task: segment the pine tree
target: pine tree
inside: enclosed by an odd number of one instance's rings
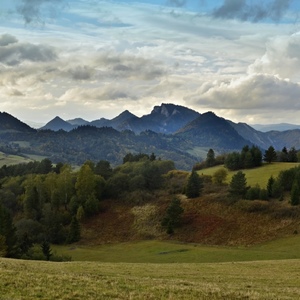
[[[247,190],[247,183],[245,175],[242,171],[238,171],[235,175],[234,174],[230,183],[230,192],[232,195],[244,197]]]
[[[265,152],[264,157],[264,161],[268,162],[269,163],[274,162],[272,161],[276,161],[277,157],[276,151],[275,150],[273,146],[270,146]]]
[[[181,204],[180,199],[179,199],[175,197],[171,202],[167,210],[167,211],[166,215],[162,221],[162,226],[166,227],[168,235],[169,234],[173,234],[174,232],[174,228],[178,227],[180,224],[181,220],[181,216],[184,210],[183,209],[181,206]]]
[[[186,188],[186,193],[187,197],[191,198],[195,198],[200,196],[202,188],[203,188],[203,183],[201,178],[195,170],[193,170],[190,176],[189,176]]]
[[[53,254],[52,253],[52,251],[50,245],[48,241],[44,240],[41,245],[41,248],[43,253],[46,258],[46,259],[48,262]]]

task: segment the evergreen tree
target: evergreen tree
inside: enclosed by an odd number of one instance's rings
[[[196,171],[193,170],[190,176],[189,176],[186,188],[186,193],[187,197],[191,198],[195,198],[200,196],[202,188],[203,188],[203,183],[201,178]]]
[[[174,228],[178,227],[180,224],[181,220],[181,216],[184,210],[183,209],[181,206],[181,204],[180,199],[179,199],[175,197],[171,202],[167,210],[166,215],[162,221],[162,226],[166,227],[168,235],[169,234],[173,234],[174,232]]]
[[[234,174],[230,183],[230,193],[233,195],[243,197],[245,196],[247,189],[247,183],[245,175],[242,171],[238,171],[235,175]]]
[[[46,240],[44,240],[41,245],[41,248],[43,253],[46,258],[46,259],[48,262],[53,254],[52,253],[52,252],[49,242]]]
[[[264,160],[265,161],[269,163],[273,163],[271,162],[276,161],[277,157],[277,155],[275,150],[273,146],[270,146],[266,151],[265,149]]]
[[[292,187],[291,194],[291,203],[293,206],[298,205],[299,205],[300,201],[300,191],[299,186],[297,181],[295,180]]]
[[[72,243],[76,242],[80,240],[80,225],[76,217],[74,216],[73,216],[71,221],[69,235],[67,241],[68,243]]]
[[[208,153],[207,154],[206,160],[205,162],[207,167],[211,167],[215,165],[215,154],[213,149],[209,149]]]

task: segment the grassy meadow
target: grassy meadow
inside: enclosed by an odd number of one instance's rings
[[[22,163],[27,163],[31,161],[31,159],[27,158],[21,156],[13,155],[6,154],[2,152],[0,152],[0,167],[2,167],[4,165],[10,165]]]
[[[287,163],[275,162],[270,164],[264,163],[262,167],[250,169],[245,169],[241,171],[246,174],[247,184],[250,186],[255,186],[257,183],[261,188],[265,188],[269,179],[271,175],[275,178],[276,178],[280,172],[297,166],[300,166],[300,163]],[[215,171],[223,167],[224,166],[215,166],[215,167],[204,169],[197,172],[200,174],[208,175],[212,175],[216,172]],[[232,177],[238,171],[228,171],[227,183],[228,182],[229,183]]]
[[[83,262],[62,263],[0,259],[0,299],[86,299],[211,299],[300,299],[299,274],[300,260],[259,261],[251,262],[172,264],[150,264]]]
[[[147,241],[124,243],[108,244],[96,246],[82,246],[78,245],[60,246],[54,246],[54,250],[57,254],[69,256],[75,261],[91,261],[121,263],[202,263],[229,262],[246,261],[269,260],[296,259],[300,259],[300,235],[294,235],[294,236],[276,240],[258,245],[246,247],[236,247],[206,246],[202,245],[176,242],[156,241]]]

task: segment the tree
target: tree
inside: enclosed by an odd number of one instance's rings
[[[67,241],[68,243],[72,243],[76,242],[80,240],[80,234],[81,236],[80,229],[80,225],[76,217],[74,216],[73,216],[71,221],[69,235]]]
[[[240,153],[236,152],[231,152],[233,153],[229,153],[225,159],[225,161],[224,163],[227,169],[228,168],[230,170],[236,170],[240,169],[242,164],[241,161],[241,157]]]
[[[90,197],[96,195],[96,184],[95,175],[92,170],[90,164],[86,163],[81,168],[78,174],[75,186],[77,197],[80,204],[84,205],[85,201]]]
[[[296,162],[298,161],[297,152],[295,148],[293,147],[289,150],[288,155],[288,161],[291,162]]]
[[[242,171],[239,171],[235,174],[234,174],[230,183],[230,193],[233,195],[243,197],[245,196],[247,189],[247,183],[245,175]]]
[[[53,254],[52,253],[52,252],[49,242],[46,240],[44,240],[41,245],[41,248],[43,253],[46,258],[46,259],[48,262]]]
[[[193,170],[190,176],[189,176],[186,188],[186,193],[187,197],[191,198],[195,198],[200,196],[202,188],[203,188],[203,183],[201,178],[196,171]]]
[[[273,187],[275,180],[272,175],[271,176],[268,180],[267,186],[268,196],[271,197],[272,197],[273,193]]]
[[[181,216],[184,210],[183,209],[181,206],[180,198],[179,200],[177,197],[173,198],[173,199],[168,207],[166,214],[166,215],[162,221],[162,226],[165,227],[166,227],[168,235],[169,234],[173,234],[174,232],[174,228],[178,227],[180,224],[181,220]]]
[[[266,150],[265,151],[264,158],[263,158],[265,162],[271,163],[277,159],[277,155],[275,150],[273,146],[271,146]]]
[[[298,182],[295,180],[292,187],[291,194],[291,205],[296,206],[294,205],[299,205],[300,201],[300,192]]]
[[[95,174],[100,175],[106,180],[110,178],[112,175],[113,171],[111,167],[109,162],[105,160],[101,160],[96,164],[95,169]]]
[[[222,185],[226,180],[228,173],[226,169],[224,168],[219,168],[221,169],[216,170],[212,176],[212,179],[215,184]]]
[[[213,149],[209,149],[208,153],[207,154],[206,161],[206,165],[207,167],[211,167],[215,165],[215,154]]]

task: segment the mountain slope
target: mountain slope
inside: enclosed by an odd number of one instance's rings
[[[198,146],[214,148],[219,149],[241,149],[245,144],[252,144],[240,135],[238,133],[226,120],[217,116],[213,112],[208,112],[203,114],[193,121],[178,131],[176,135],[192,141],[194,145]]]
[[[0,131],[9,131],[26,132],[30,133],[31,132],[35,132],[35,129],[32,128],[11,115],[5,112],[0,112]]]
[[[58,117],[56,117],[50,121],[44,126],[39,129],[45,130],[49,129],[50,130],[56,131],[60,130],[69,131],[73,129],[75,127],[66,121],[57,116]]]

